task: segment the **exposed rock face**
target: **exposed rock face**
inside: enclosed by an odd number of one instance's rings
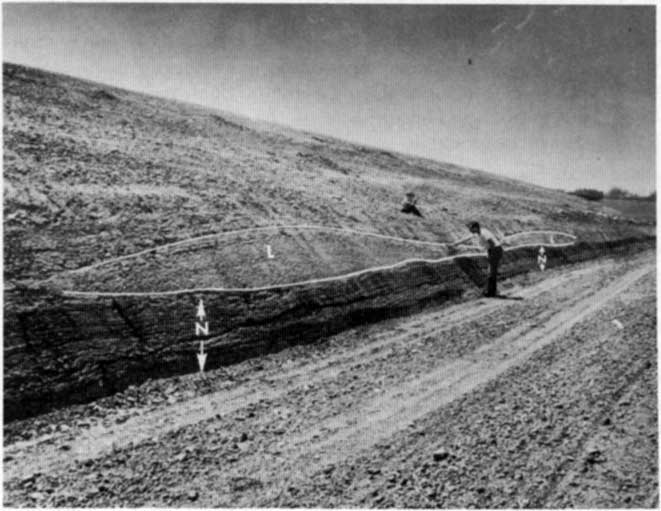
[[[89,401],[151,378],[198,371],[196,353],[199,339],[195,334],[195,314],[199,300],[203,298],[210,329],[206,344],[208,369],[237,362],[245,358],[279,350],[289,345],[314,342],[354,325],[400,315],[428,305],[437,305],[451,299],[473,297],[484,284],[487,267],[485,258],[460,257],[451,262],[432,264],[415,263],[402,268],[307,286],[250,292],[201,292],[149,297],[66,297],[54,291],[16,288],[5,292],[6,304],[4,330],[5,342],[4,412],[7,420],[32,415],[60,405]],[[634,238],[612,242],[581,243],[565,248],[548,248],[547,268],[613,253],[624,253],[652,245],[651,239]],[[502,278],[536,269],[538,251],[532,247],[506,252],[501,268]]]

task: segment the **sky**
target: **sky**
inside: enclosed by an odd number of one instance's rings
[[[615,186],[645,195],[655,189],[655,6],[408,5],[124,4],[3,4],[3,60],[68,74],[152,94],[179,99],[369,145],[481,169],[544,186],[568,190],[585,187],[607,190]]]

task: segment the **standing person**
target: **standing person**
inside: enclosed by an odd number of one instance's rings
[[[450,248],[470,240],[473,236],[477,236],[480,244],[487,250],[487,254],[489,265],[489,274],[487,282],[487,289],[483,296],[492,297],[497,297],[497,285],[498,265],[503,255],[503,249],[501,243],[495,235],[489,230],[480,226],[479,222],[472,222],[469,226],[469,231],[474,235],[449,245]]]

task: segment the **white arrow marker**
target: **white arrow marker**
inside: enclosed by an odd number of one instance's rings
[[[544,247],[540,247],[539,254],[537,259],[538,261],[538,265],[542,271],[544,271],[546,266],[547,260],[547,258]]]
[[[622,330],[624,327],[622,323],[619,320],[615,319],[611,322],[619,329]]]
[[[200,299],[200,301],[198,305],[196,317],[201,321],[205,321],[204,320],[206,316],[204,306],[202,299]]]
[[[207,356],[207,353],[204,352],[204,341],[200,341],[200,351],[197,355],[198,362],[200,370],[200,374],[204,372],[204,368]]]
[[[196,317],[198,321],[195,322],[195,331],[196,335],[209,335],[209,328],[208,321],[206,321],[206,315],[202,299],[201,298],[197,308]],[[200,370],[200,373],[203,373],[207,355],[204,351],[204,341],[200,340],[200,352],[196,354]]]
[[[270,245],[266,245],[267,253],[267,258],[269,259],[273,259],[274,257],[274,256],[271,251],[271,247]]]

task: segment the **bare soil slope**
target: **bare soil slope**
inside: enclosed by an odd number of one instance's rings
[[[551,229],[576,234],[582,239],[617,239],[646,228],[607,218],[615,212],[576,197],[455,165],[364,147],[334,139],[252,121],[201,107],[153,97],[7,63],[3,65],[4,119],[4,267],[6,287],[18,280],[40,280],[61,272],[176,241],[210,233],[275,224],[310,224],[353,228],[406,238],[443,242],[465,235],[465,223],[476,218],[502,234],[538,229]],[[418,193],[423,219],[399,213],[405,190]],[[248,264],[235,267],[235,277],[253,272]],[[284,258],[273,263],[275,273],[288,264]]]
[[[631,241],[650,243],[654,223],[625,218],[604,207],[575,197],[475,170],[381,150],[241,118],[202,107],[148,96],[11,64],[3,64],[4,120],[4,418],[26,417],[62,405],[90,401],[152,378],[195,371],[198,339],[194,334],[194,310],[203,297],[215,322],[208,341],[210,368],[273,352],[299,342],[309,343],[356,325],[408,313],[419,308],[465,297],[484,284],[485,261],[466,258],[450,263],[430,264],[426,261],[331,282],[316,282],[306,287],[230,293],[216,292],[218,287],[280,284],[341,274],[411,258],[411,246],[374,237],[366,238],[300,230],[280,232],[274,237],[246,236],[221,249],[163,252],[168,244],[201,236],[263,226],[308,224],[366,232],[403,239],[442,243],[465,236],[465,222],[478,219],[502,236],[524,231],[551,230],[575,234],[578,243],[566,251],[549,251],[549,267],[594,257],[610,249],[634,252]],[[505,278],[537,267],[534,248],[507,253],[501,266]],[[87,291],[174,291],[177,296],[139,297],[72,297],[61,292],[72,288]],[[407,190],[418,194],[424,219],[400,213],[401,200]],[[436,259],[445,253],[431,245],[418,245],[416,258]],[[73,270],[140,252],[144,255],[94,267],[96,271],[71,274]],[[210,292],[179,293],[180,287],[194,288],[211,287]],[[264,244],[270,244],[278,257],[267,259]]]

